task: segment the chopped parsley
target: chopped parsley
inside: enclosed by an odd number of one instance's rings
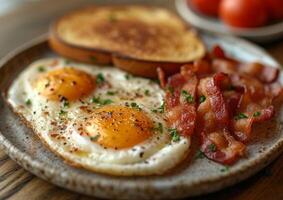
[[[188,92],[184,90],[182,90],[181,93],[184,98],[186,101],[186,102],[190,103],[194,103],[194,97]]]
[[[126,80],[128,80],[132,77],[128,74],[125,74],[124,76]]]
[[[99,133],[98,135],[97,135],[90,137],[90,140],[93,141],[97,141],[99,139],[100,135]]]
[[[67,112],[63,110],[60,110],[59,114],[60,116],[68,114],[67,113]]]
[[[254,113],[253,116],[254,117],[259,117],[261,114],[262,113],[258,111]]]
[[[38,68],[38,72],[45,72],[46,70],[44,66],[39,66]]]
[[[243,113],[240,113],[233,118],[236,120],[245,119],[249,117]]]
[[[139,110],[142,110],[137,103],[133,102],[129,105],[133,108],[135,108]]]
[[[25,102],[26,105],[30,106],[32,103],[31,99],[27,99]]]
[[[216,145],[214,144],[210,144],[208,147],[208,148],[210,151],[211,152],[215,152],[217,149]]]
[[[172,128],[168,129],[168,130],[170,134],[171,138],[171,139],[173,142],[177,142],[180,141],[180,136],[176,128]]]
[[[94,97],[91,99],[91,103],[100,103],[100,98],[98,97]]]
[[[160,84],[160,81],[157,79],[152,79],[150,80],[153,84],[154,83]]]
[[[107,105],[112,103],[114,102],[110,99],[105,99],[101,101],[100,104],[103,105]]]
[[[200,150],[199,149],[196,153],[195,159],[196,158],[197,159],[201,159],[205,158],[205,154]]]
[[[64,109],[65,108],[69,108],[70,104],[69,102],[65,97],[62,102],[63,104]]]
[[[96,62],[97,60],[95,56],[91,56],[89,57],[91,62]]]
[[[152,112],[155,113],[164,113],[165,103],[164,102],[160,105],[161,106],[156,109],[153,109]]]
[[[100,73],[96,75],[96,83],[98,84],[102,84],[105,80],[105,79],[102,73]]]
[[[201,95],[199,99],[199,103],[203,103],[206,99],[207,98],[203,95]]]
[[[224,172],[230,171],[229,170],[229,166],[225,166],[219,171]]]
[[[112,96],[116,94],[118,92],[111,91],[107,91],[107,93],[106,94],[110,96]]]
[[[146,96],[150,96],[150,93],[148,89],[147,88],[144,92],[144,93]]]
[[[102,99],[99,97],[94,97],[91,99],[91,103],[95,103],[101,105],[107,105],[112,103],[114,102],[110,99]]]
[[[162,134],[163,132],[163,127],[162,123],[159,122],[157,127],[154,127],[153,130],[158,132]]]

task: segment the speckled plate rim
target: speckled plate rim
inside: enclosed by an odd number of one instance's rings
[[[141,199],[174,199],[183,197],[194,196],[211,192],[230,186],[241,181],[254,174],[270,163],[272,161],[283,151],[283,137],[280,138],[268,151],[257,159],[253,159],[239,170],[219,176],[212,176],[208,179],[202,182],[198,181],[190,181],[176,182],[173,180],[170,182],[149,181],[147,185],[139,186],[139,184],[134,184],[132,185],[122,181],[120,185],[113,185],[113,183],[105,177],[97,179],[92,179],[91,182],[87,182],[81,179],[77,180],[80,177],[71,176],[71,173],[67,171],[61,171],[53,167],[52,164],[47,165],[33,159],[29,154],[22,152],[0,132],[0,145],[9,156],[27,170],[41,178],[53,183],[56,185],[85,194],[105,198],[117,199],[122,196],[125,199],[131,199],[139,197]],[[46,43],[47,35],[44,35],[25,44],[3,58],[0,62],[0,69],[5,66],[5,64],[18,55],[35,46]],[[245,47],[255,54],[268,56],[274,64],[280,66],[277,62],[262,49],[246,41],[231,37],[221,36],[221,39],[225,41],[232,41]]]

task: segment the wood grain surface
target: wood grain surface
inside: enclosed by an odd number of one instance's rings
[[[46,0],[44,1],[28,1],[16,7],[4,15],[0,16],[0,57],[27,41],[46,32],[50,23],[64,12],[76,7],[99,2],[90,0]],[[0,199],[41,200],[49,199],[60,200],[76,200],[99,199],[89,197],[60,188],[38,178],[23,169],[13,161],[0,149]],[[233,200],[279,200],[283,199],[283,155],[282,155],[270,165],[254,176],[234,186],[215,193],[190,199],[196,200],[209,199],[217,199],[222,200],[226,199]],[[278,60],[283,65],[283,38],[282,40],[263,46],[266,50]],[[173,1],[150,0],[145,3],[161,3],[165,6],[169,7],[173,5]],[[144,1],[132,1],[136,4]],[[111,1],[105,0],[102,3],[108,3]],[[123,0],[118,2],[123,2]]]

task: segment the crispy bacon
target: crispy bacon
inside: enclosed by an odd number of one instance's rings
[[[169,78],[168,83],[166,87],[167,89],[165,101],[165,108],[166,108],[168,124],[173,128],[176,128],[181,134],[186,136],[190,135],[194,132],[196,119],[196,91],[198,80],[195,74],[191,71],[184,67],[183,67],[180,74],[177,74]]]
[[[229,74],[233,74],[235,73],[243,75],[247,75],[251,77],[257,78],[259,80],[264,83],[272,83],[277,80],[279,73],[279,69],[277,68],[265,66],[261,64],[256,62],[248,63],[244,63],[242,64],[229,59],[222,59],[218,58],[214,60],[213,59],[212,65],[213,69],[217,72],[223,72]]]
[[[227,79],[227,75],[223,73],[218,73],[214,75],[210,81],[208,81],[206,88],[208,96],[210,101],[211,107],[215,115],[216,123],[220,126],[222,126],[227,127],[229,123],[229,116],[228,109],[226,103],[222,94],[221,88],[221,82],[226,79]]]
[[[201,133],[201,149],[208,158],[217,162],[219,162],[223,164],[230,165],[234,163],[238,160],[238,158],[244,155],[245,153],[245,145],[244,145],[240,142],[236,141],[234,138],[227,130],[223,129],[216,132],[208,133],[208,134],[204,132]]]
[[[201,139],[201,149],[207,157],[215,161],[225,164],[231,164],[235,162],[239,157],[243,155],[245,151],[245,147],[242,143],[237,141],[232,135],[230,131],[230,121],[229,104],[225,100],[222,89],[221,88],[230,82],[230,81],[227,75],[223,73],[216,73],[213,77],[209,78],[203,84],[201,93],[207,95],[208,100],[209,101],[205,102],[206,106],[206,110],[203,110],[205,106],[200,105],[198,110],[199,120],[200,124],[206,123],[209,118],[209,125],[201,125],[200,133]],[[230,97],[230,104],[233,101]]]
[[[251,137],[252,127],[253,123],[266,121],[274,116],[274,108],[272,104],[273,95],[271,91],[267,91],[262,83],[256,79],[251,77],[236,75],[234,75],[232,79],[232,83],[240,85],[245,88],[245,92],[242,95],[241,100],[239,103],[239,107],[237,110],[238,117],[237,114],[233,119],[233,129],[234,133],[238,140],[244,142],[248,142]]]
[[[181,68],[181,72],[168,78],[167,85],[165,80],[165,76],[162,71],[158,71],[160,81],[162,87],[166,88],[165,106],[167,119],[169,127],[176,128],[183,136],[189,136],[195,131],[200,137],[200,150],[210,159],[220,163],[229,165],[234,163],[245,154],[246,148],[246,144],[252,137],[252,128],[255,123],[267,121],[273,117],[275,113],[274,102],[281,104],[283,100],[283,90],[281,84],[276,82],[279,73],[278,69],[269,67],[258,63],[241,63],[234,59],[228,57],[220,46],[216,46],[207,57],[190,64],[185,65]]]

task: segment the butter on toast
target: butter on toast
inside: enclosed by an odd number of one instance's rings
[[[113,63],[117,67],[136,75],[148,77],[156,77],[156,68],[161,67],[168,75],[179,71],[179,67],[183,64],[191,62],[202,57],[205,53],[205,49],[203,44],[193,31],[177,16],[170,12],[162,8],[139,6],[129,6],[110,6],[90,7],[69,13],[55,22],[51,27],[49,42],[52,49],[64,56],[81,61],[103,64]]]

